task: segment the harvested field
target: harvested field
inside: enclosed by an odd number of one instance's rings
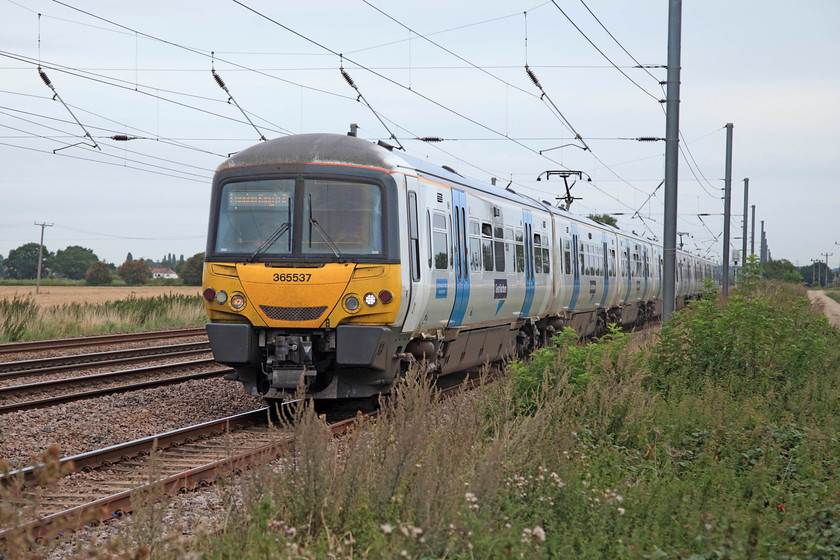
[[[197,286],[56,286],[41,286],[38,295],[34,286],[0,286],[0,299],[11,299],[15,297],[32,297],[37,304],[44,307],[58,306],[68,303],[87,303],[98,304],[130,298],[150,298],[167,294],[190,295],[200,295],[201,288]]]

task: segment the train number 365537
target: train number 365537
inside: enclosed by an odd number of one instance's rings
[[[278,282],[309,282],[311,278],[311,274],[305,273],[301,273],[283,274],[275,273],[273,276],[273,281]]]

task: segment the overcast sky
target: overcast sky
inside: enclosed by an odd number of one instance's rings
[[[616,214],[621,228],[658,239],[662,237],[664,141],[636,142],[638,137],[665,137],[664,92],[668,14],[668,0],[444,1],[173,1],[0,0],[0,190],[0,255],[40,237],[39,223],[46,221],[45,244],[51,252],[74,244],[92,249],[101,259],[119,264],[127,257],[159,259],[170,252],[187,257],[204,250],[212,170],[228,155],[266,138],[304,132],[344,133],[357,122],[360,137],[378,141],[394,134],[409,153],[486,182],[492,177],[518,191],[553,202],[563,189],[562,180],[535,181],[544,170],[578,169],[593,179],[574,185],[572,212]],[[740,250],[744,177],[750,178],[750,204],[756,204],[756,252],[763,219],[772,257],[806,265],[830,252],[832,268],[839,262],[840,162],[840,3],[836,0],[697,0],[683,2],[680,124],[684,157],[679,164],[679,228],[687,249],[719,259],[722,253],[726,123],[733,122],[732,247]],[[386,127],[339,73],[341,64]],[[213,79],[213,67],[254,127]],[[527,63],[543,87],[544,98],[524,70]],[[39,64],[60,98],[56,99],[37,71]],[[441,137],[441,143],[419,142],[416,137]],[[109,138],[117,134],[135,138],[126,142]]]

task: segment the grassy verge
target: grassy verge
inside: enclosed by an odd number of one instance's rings
[[[200,297],[170,294],[149,298],[131,298],[103,304],[77,303],[45,308],[38,306],[33,298],[29,296],[0,299],[0,343],[113,332],[156,329],[170,327],[203,326],[206,322],[206,314]]]
[[[219,518],[221,531],[201,534],[191,543],[163,539],[125,540],[113,553],[140,550],[154,558],[176,558],[188,553],[200,558],[694,558],[840,558],[840,338],[823,317],[813,315],[803,289],[789,285],[749,284],[723,302],[710,298],[681,311],[657,335],[633,336],[612,332],[596,345],[578,346],[569,332],[557,337],[558,346],[539,350],[529,364],[512,363],[507,381],[453,401],[439,402],[424,380],[411,376],[385,407],[383,419],[363,423],[338,442],[310,409],[301,409],[290,427],[297,434],[296,450],[276,467],[248,471],[241,486],[231,490]]]

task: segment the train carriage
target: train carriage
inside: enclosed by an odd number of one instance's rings
[[[247,392],[273,400],[285,399],[302,386],[310,397],[327,399],[365,397],[385,392],[409,365],[420,362],[430,372],[445,374],[526,352],[567,324],[583,336],[603,332],[608,322],[627,324],[654,316],[660,291],[651,263],[662,256],[650,242],[609,228],[522,195],[462,177],[450,168],[441,168],[350,135],[306,134],[271,140],[241,151],[220,165],[214,177],[203,282],[210,343],[217,361],[232,366]],[[696,272],[711,266],[685,254],[679,295],[689,297],[697,290]]]

